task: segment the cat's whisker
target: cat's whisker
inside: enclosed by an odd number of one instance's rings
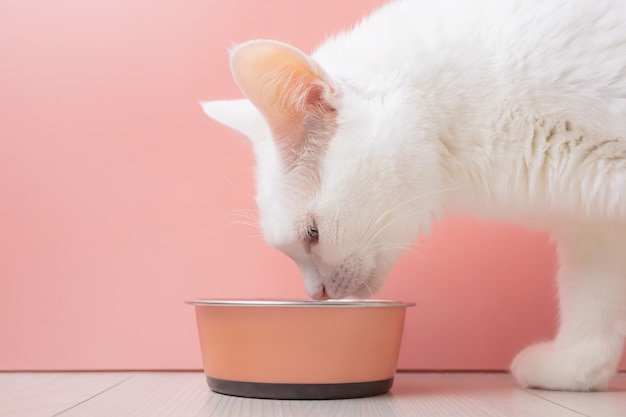
[[[260,230],[258,223],[252,221],[236,220],[235,220],[228,223],[226,224],[231,225],[244,225],[256,229]]]
[[[415,213],[426,210],[429,211],[429,205],[426,201],[425,203],[411,208],[396,216],[393,216],[391,220],[382,227],[377,230],[372,236],[367,236],[367,242],[374,242],[386,229],[400,221],[404,221],[408,217]],[[388,211],[391,212],[392,210]]]
[[[249,213],[235,213],[237,214],[235,217],[243,219],[249,221],[253,223],[259,224],[259,219],[256,215]]]
[[[373,298],[375,294],[375,290],[374,292],[371,287],[368,283],[367,280],[365,280],[361,282],[361,286],[362,285],[366,288],[369,293],[369,297],[372,298]]]
[[[384,199],[380,199],[379,205],[376,208],[371,214],[369,221],[370,226],[368,230],[368,234],[375,230],[377,225],[382,221],[383,221],[386,216],[390,211],[390,208],[382,212],[383,213],[378,213],[380,208],[387,203]],[[396,199],[394,201],[389,207],[394,207],[399,199],[399,195],[396,195]],[[378,217],[375,221],[371,221],[376,214],[378,214]]]
[[[397,244],[399,245],[391,244],[386,245],[381,245],[377,247],[372,251],[371,252],[371,247],[366,249],[366,253],[371,256],[377,255],[377,254],[386,252],[387,251],[396,249],[405,251],[420,256],[424,256],[414,249],[412,245],[407,245]]]
[[[264,242],[265,240],[263,234],[259,234],[261,233],[257,234],[249,235],[245,236],[246,239],[251,240],[260,240]]]
[[[378,287],[373,289],[372,288],[373,283],[371,279],[375,277],[371,274],[369,274],[364,277],[356,279],[356,283],[355,288],[357,291],[362,285],[368,291],[370,299],[371,298],[373,298],[376,292],[379,288]]]
[[[218,231],[222,230],[228,227],[239,226],[244,226],[252,229],[257,233],[245,236],[250,239],[250,238],[259,239],[265,241],[263,233],[261,228],[256,217],[252,215],[247,216],[243,216],[245,220],[240,220],[236,219],[228,222],[222,225],[214,230]],[[240,213],[234,213],[240,216],[242,215],[241,211]]]
[[[218,172],[223,179],[236,190],[238,191],[250,201],[255,203],[255,199],[254,195],[246,191],[228,178],[224,172],[220,169],[218,169]]]
[[[368,242],[373,242],[384,232],[390,227],[401,221],[405,219],[414,213],[422,211],[429,206],[424,205],[423,206],[419,206],[410,211],[405,212],[402,216],[397,216],[393,218],[390,222],[386,223],[383,227],[379,228],[373,236],[368,237]]]
[[[422,200],[428,197],[431,198],[440,194],[452,191],[459,187],[451,187],[449,188],[443,189],[421,194],[413,197],[399,204],[391,204],[389,209],[379,214],[376,221],[372,222],[368,228],[366,233],[360,236],[359,242],[359,246],[366,242],[371,242],[377,237],[388,227],[398,221],[403,220],[410,215],[428,208],[428,201],[416,206],[412,207],[396,216],[391,217],[393,220],[377,230],[373,236],[371,235],[376,228],[377,225],[381,222],[391,213],[399,209],[410,205],[419,200]]]
[[[235,226],[246,226],[247,228],[251,228],[257,230],[255,231],[260,231],[258,224],[250,222],[242,221],[235,220],[221,225],[215,229],[216,233],[218,231],[224,230],[223,229]]]
[[[424,254],[418,251],[414,248],[401,245],[396,245],[398,246],[391,246],[383,248],[375,254],[382,253],[392,250],[401,250],[414,255],[421,259],[423,261],[429,260],[424,256]]]
[[[217,228],[216,231],[222,230],[223,228],[238,225],[243,225],[247,227],[251,227],[257,231],[261,231],[258,217],[253,210],[245,209],[241,209],[239,210],[235,210],[229,213],[235,217],[235,218]]]
[[[232,211],[231,213],[242,217],[251,221],[251,223],[247,225],[257,229],[261,228],[259,225],[258,208],[256,210],[248,209],[241,209]],[[224,172],[220,169],[218,169],[218,172],[223,179],[236,190],[248,200],[256,205],[256,197],[251,193],[245,190],[229,179]],[[231,223],[224,225],[216,230],[220,230],[224,227],[231,226],[234,224],[244,224],[246,223]],[[270,212],[275,213],[273,208],[269,207]]]
[[[373,232],[380,221],[382,221],[389,212],[389,209],[381,214],[379,214],[377,220],[373,221],[374,217],[382,206],[387,202],[383,199],[380,199],[378,204],[375,209],[371,212],[367,222],[369,225],[365,233],[361,235],[359,233],[359,238],[356,243],[356,246],[359,247],[366,242],[370,240],[369,236]],[[396,201],[400,197],[396,196]]]

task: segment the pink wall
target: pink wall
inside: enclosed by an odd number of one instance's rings
[[[277,38],[309,51],[326,35],[357,20],[381,0],[351,0],[339,11],[334,0],[303,1],[275,0],[262,2],[201,0],[159,1],[137,0],[83,1],[5,0],[0,3],[0,349],[0,369],[184,369],[201,367],[192,311],[183,301],[195,297],[306,297],[295,266],[284,256],[266,246],[253,228],[237,223],[256,211],[252,201],[252,156],[247,140],[206,119],[197,100],[240,96],[229,75],[226,50],[232,43],[258,37]],[[553,294],[554,250],[544,235],[525,232],[507,225],[478,223],[468,219],[447,219],[416,246],[416,253],[405,256],[379,297],[418,301],[418,307],[410,310],[400,366],[407,369],[503,369],[522,345],[552,335],[555,313]]]

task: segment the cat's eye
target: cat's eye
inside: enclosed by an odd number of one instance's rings
[[[305,239],[306,237],[307,242],[312,243],[316,243],[319,239],[319,232],[316,224],[314,223],[310,223],[307,229]]]

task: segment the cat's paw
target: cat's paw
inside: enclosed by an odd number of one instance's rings
[[[511,366],[511,372],[521,387],[538,388],[552,390],[581,391],[588,391],[605,390],[616,368],[606,360],[606,356],[603,351],[591,346],[568,348],[558,348],[552,343],[540,343],[527,348],[517,355]]]

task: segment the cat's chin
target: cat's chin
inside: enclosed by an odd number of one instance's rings
[[[362,300],[370,299],[374,297],[376,292],[376,290],[375,290],[365,283],[360,286],[351,294],[347,297],[346,298]]]
[[[369,289],[369,287],[363,284],[355,290],[351,292],[347,293],[336,294],[331,291],[327,293],[326,297],[320,297],[316,295],[310,297],[317,300],[327,299],[334,300],[363,300],[370,299],[374,297],[375,293]]]

